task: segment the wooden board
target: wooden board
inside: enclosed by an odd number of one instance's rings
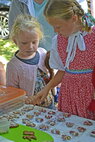
[[[54,138],[53,140],[52,136],[45,132],[26,126],[22,125],[18,125],[20,126],[16,128],[10,128],[8,133],[4,134],[0,134],[0,136],[2,136],[10,140],[13,140],[15,142],[54,142]],[[26,139],[23,139],[23,131],[34,131],[35,135],[37,138],[37,140],[32,140],[30,141]]]
[[[3,92],[4,94],[1,93],[0,98],[0,105],[4,104],[17,99],[25,96],[26,94],[27,93],[23,90],[18,88],[10,87],[5,87],[7,86],[3,87],[5,86],[0,86],[0,92]]]

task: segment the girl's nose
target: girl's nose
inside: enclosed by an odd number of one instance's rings
[[[29,48],[33,48],[33,44],[31,43],[30,42]]]

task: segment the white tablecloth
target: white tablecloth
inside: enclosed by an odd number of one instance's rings
[[[33,128],[39,129],[39,126],[43,124],[48,125],[49,127],[49,129],[44,132],[46,132],[50,134],[54,139],[54,142],[64,142],[64,140],[62,138],[62,134],[64,134],[68,135],[72,137],[71,140],[67,140],[66,142],[95,142],[95,137],[92,137],[90,134],[92,130],[95,130],[95,121],[89,120],[90,121],[94,124],[90,126],[88,126],[83,124],[85,120],[86,121],[89,119],[87,119],[73,115],[70,115],[72,116],[66,118],[65,116],[64,119],[65,117],[65,121],[63,122],[59,122],[58,123],[57,118],[63,116],[64,114],[63,112],[55,111],[55,115],[52,114],[52,116],[51,120],[55,120],[56,124],[53,126],[52,126],[47,123],[50,119],[46,119],[45,116],[50,114],[47,113],[55,110],[52,110],[44,108],[46,111],[46,113],[41,112],[42,113],[38,116],[35,115],[34,112],[38,112],[43,108],[41,107],[35,106],[33,110],[27,111],[27,110],[23,112],[24,109],[22,108],[30,108],[34,106],[31,105],[25,105],[24,107],[9,113],[3,116],[8,116],[10,119],[11,120],[17,123],[21,124],[26,125],[24,124],[23,124],[22,119],[26,119],[26,115],[28,114],[30,115],[34,115],[33,119],[28,120],[36,124],[37,125]],[[79,135],[77,136],[71,136],[69,132],[71,130],[73,130],[79,133]],[[56,129],[60,131],[60,135],[54,134],[51,133],[51,129]],[[86,130],[85,132],[79,132],[77,128],[79,127],[83,127],[87,129]],[[67,127],[66,124],[68,122],[74,123],[74,126],[72,127]],[[44,121],[42,122],[41,123],[36,121],[36,118],[39,118],[37,117],[42,118],[43,118]],[[15,112],[21,112],[20,114],[16,113],[18,114],[15,113],[15,116],[14,113]],[[19,116],[18,117],[18,118],[15,117]]]

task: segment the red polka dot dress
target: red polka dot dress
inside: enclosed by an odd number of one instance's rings
[[[95,90],[95,65],[94,68],[92,76],[92,82]]]
[[[58,109],[61,111],[70,113],[82,117],[89,118],[93,119],[91,115],[90,117],[88,113],[87,114],[87,109],[90,103],[93,96],[94,90],[94,88],[92,82],[92,72],[88,73],[75,74],[69,73],[65,71],[65,75],[63,77],[60,90],[59,97]],[[85,51],[81,51],[77,48],[75,57],[74,58],[73,62],[70,63],[69,68],[71,70],[75,70],[79,71],[80,70],[84,70],[93,69],[95,65],[95,28],[93,28],[93,31],[85,36],[84,37],[83,36],[86,47],[86,49]],[[67,55],[66,50],[67,45],[68,43],[68,39],[63,37],[60,35],[58,35],[58,52],[63,64],[65,64]]]

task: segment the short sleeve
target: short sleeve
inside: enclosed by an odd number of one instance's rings
[[[52,48],[50,52],[50,58],[49,63],[51,68],[64,71],[64,66],[59,55],[57,47],[57,35],[55,36],[54,37],[52,41]]]

